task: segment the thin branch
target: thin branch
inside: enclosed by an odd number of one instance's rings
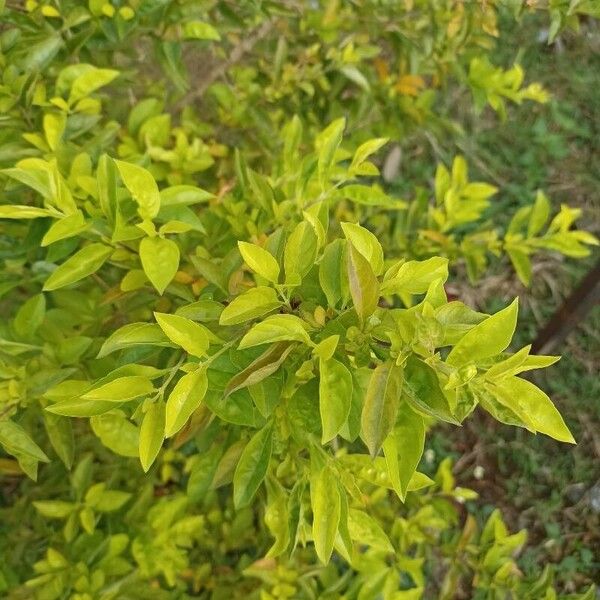
[[[191,91],[182,98],[174,105],[174,109],[178,111],[202,97],[210,85],[223,76],[232,66],[236,64],[248,53],[253,49],[255,45],[267,36],[271,32],[275,24],[275,19],[269,19],[261,24],[261,25],[241,41],[232,51],[228,59],[216,65],[203,80],[199,82],[198,86]]]

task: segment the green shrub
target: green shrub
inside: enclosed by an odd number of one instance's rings
[[[464,158],[436,169],[432,190],[416,189],[411,199],[398,199],[379,183],[378,153],[388,141],[425,129],[432,135],[451,135],[459,128],[448,116],[445,95],[470,89],[477,109],[487,104],[505,118],[507,101],[547,100],[547,92],[535,84],[524,86],[522,69],[494,67],[491,53],[497,10],[494,4],[422,1],[304,4],[291,2],[173,2],[165,0],[40,3],[3,7],[0,41],[2,129],[0,133],[0,298],[4,318],[0,324],[0,471],[5,499],[0,547],[0,589],[10,598],[90,600],[120,598],[417,598],[433,593],[451,599],[458,589],[482,598],[555,598],[550,570],[525,581],[514,560],[526,532],[510,535],[496,511],[482,529],[460,506],[477,494],[455,486],[448,460],[429,476],[419,470],[427,431],[439,421],[459,425],[479,406],[499,421],[572,444],[574,439],[547,394],[519,374],[551,365],[557,358],[529,354],[530,346],[508,353],[517,322],[517,302],[490,316],[446,297],[447,277],[464,263],[472,280],[484,274],[490,257],[507,254],[522,282],[530,282],[532,254],[549,250],[580,258],[597,239],[572,227],[580,212],[565,206],[554,216],[541,190],[532,205],[518,209],[504,232],[484,220],[495,186],[469,180]],[[575,26],[577,12],[595,14],[591,2],[550,10],[552,37],[564,25]]]

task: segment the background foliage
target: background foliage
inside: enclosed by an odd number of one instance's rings
[[[0,587],[11,598],[286,598],[555,597],[554,573],[543,564],[558,561],[558,589],[581,593],[597,574],[593,532],[562,534],[562,491],[569,500],[574,480],[554,469],[545,483],[555,520],[525,519],[546,542],[541,551],[530,545],[518,567],[515,556],[527,542],[526,532],[510,533],[493,503],[510,513],[515,499],[535,505],[522,490],[554,448],[490,423],[478,409],[460,431],[435,424],[462,422],[478,405],[500,421],[570,441],[572,437],[548,397],[518,372],[549,365],[554,359],[505,353],[515,328],[517,306],[500,299],[523,291],[504,267],[509,260],[521,282],[530,284],[519,348],[531,340],[531,314],[547,312],[548,266],[556,272],[554,252],[583,260],[596,238],[572,226],[581,210],[565,205],[555,212],[553,196],[569,201],[564,187],[535,192],[563,173],[556,161],[575,155],[577,204],[588,198],[593,170],[580,157],[592,147],[594,118],[576,118],[598,108],[584,99],[593,67],[537,70],[545,85],[526,83],[520,63],[537,65],[541,57],[591,56],[588,45],[597,43],[597,3],[407,2],[396,3],[186,2],[8,4],[2,15],[1,270],[0,415],[3,532]],[[562,398],[590,392],[592,382],[571,375],[545,380]],[[591,468],[584,451],[570,452],[578,479],[589,481]],[[567,95],[557,73],[579,84],[584,96]],[[499,497],[481,471],[506,477]],[[577,436],[587,448],[595,439],[583,425]],[[525,35],[516,58],[507,41]],[[547,50],[530,38],[533,34],[555,43]]]

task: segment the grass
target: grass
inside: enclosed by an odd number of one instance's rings
[[[555,566],[557,585],[568,593],[600,580],[600,513],[591,508],[591,494],[600,496],[600,455],[600,306],[596,306],[559,349],[564,358],[537,378],[537,383],[548,392],[565,417],[579,444],[569,448],[548,438],[497,424],[481,413],[462,429],[442,429],[431,443],[437,455],[467,455],[457,465],[459,483],[475,489],[482,495],[477,509],[486,514],[493,505],[499,506],[512,529],[528,528],[528,544],[519,561],[524,573],[533,574],[548,563]],[[543,187],[557,207],[565,201],[584,210],[583,226],[598,235],[600,228],[600,86],[600,30],[597,23],[587,23],[583,35],[564,35],[559,44],[550,47],[537,41],[528,28],[520,28],[512,34],[507,31],[497,62],[506,66],[518,59],[524,67],[529,81],[539,81],[554,93],[551,102],[544,106],[528,104],[511,109],[508,120],[500,124],[496,118],[472,119],[464,137],[444,148],[449,154],[454,149],[477,159],[473,166],[473,175],[500,185],[502,190],[494,218],[500,219],[508,206],[517,206],[531,199],[535,190]],[[504,298],[518,293],[523,300],[516,346],[531,343],[540,327],[599,256],[579,261],[546,261],[537,265],[538,276],[528,291],[512,278],[492,277],[483,288],[467,291],[478,304],[494,311],[504,304]],[[481,479],[474,476],[476,465],[484,468]]]

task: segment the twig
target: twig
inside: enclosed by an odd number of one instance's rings
[[[424,135],[430,144],[438,160],[442,162],[445,162],[446,157],[438,142],[433,135],[429,131],[425,131]]]
[[[225,74],[227,70],[240,61],[247,53],[251,51],[256,44],[267,36],[275,26],[275,19],[270,19],[266,21],[241,41],[232,51],[228,59],[216,65],[203,80],[199,82],[198,86],[183,97],[174,105],[174,109],[178,111],[202,97],[210,85]]]
[[[508,184],[506,180],[496,173],[464,144],[456,141],[456,147],[464,154],[486,174],[501,188],[506,188]]]
[[[480,442],[477,442],[474,447],[472,451],[468,453],[463,455],[454,465],[452,470],[455,475],[460,473],[470,464],[474,461],[481,459],[482,451],[482,447]]]
[[[582,427],[589,436],[597,458],[600,458],[600,439],[596,433],[594,427],[589,424],[587,420],[587,416],[578,412],[577,411],[577,416],[580,423]]]
[[[600,261],[588,273],[577,287],[548,321],[546,325],[538,334],[533,344],[533,352],[539,354],[547,353],[560,344],[579,324],[593,307],[600,302]]]

